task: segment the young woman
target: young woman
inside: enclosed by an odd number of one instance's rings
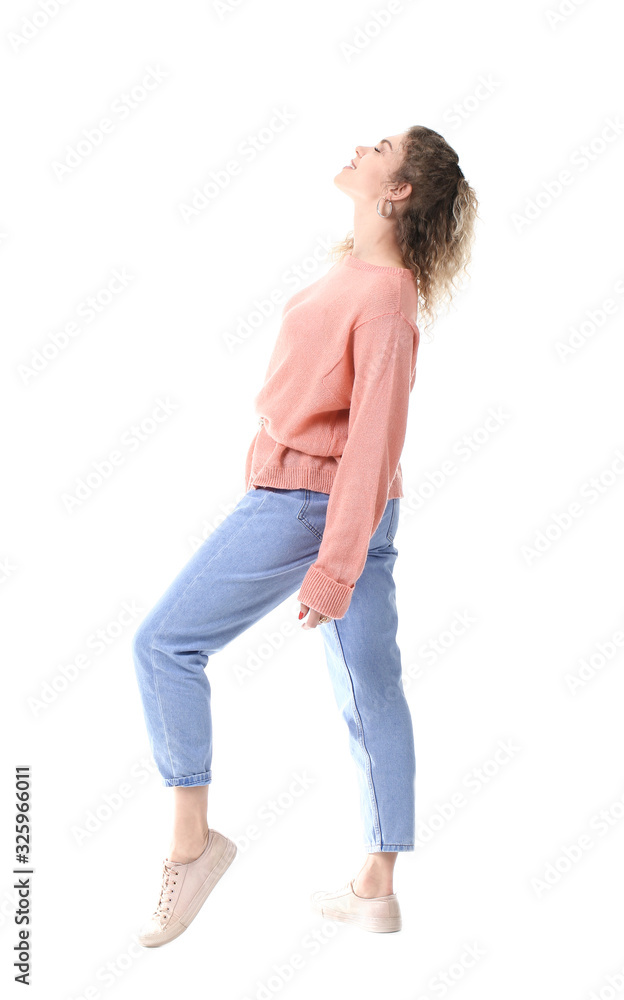
[[[311,905],[325,916],[373,931],[395,931],[401,928],[401,914],[393,886],[393,871],[398,852],[415,850],[415,757],[411,716],[403,690],[393,569],[398,552],[394,544],[403,489],[400,463],[420,337],[417,318],[434,319],[437,305],[454,292],[453,278],[469,264],[478,201],[458,164],[458,155],[436,131],[416,125],[373,146],[355,146],[355,156],[333,180],[355,202],[353,233],[333,249],[336,261],[323,277],[296,293],[284,306],[281,326],[262,388],[254,400],[260,425],[248,450],[245,471],[246,492],[231,514],[209,536],[140,625],[134,637],[133,656],[152,752],[164,785],[174,788],[174,824],[157,907],[138,935],[146,948],[163,945],[185,931],[236,854],[235,843],[207,825],[207,792],[211,780],[212,734],[208,659],[298,590],[303,629],[320,626],[336,702],[345,720],[359,784],[365,863],[357,875],[335,892],[314,892]]]

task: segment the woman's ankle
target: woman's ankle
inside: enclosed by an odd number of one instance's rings
[[[373,873],[361,872],[353,880],[353,888],[356,895],[369,898],[373,898],[379,896],[389,895],[393,893],[393,883],[392,879],[376,877]]]
[[[171,839],[169,848],[168,859],[175,862],[184,864],[196,859],[203,851],[207,845],[209,834],[209,828],[207,824],[205,826],[190,830],[186,829],[179,831],[174,831]]]
[[[393,852],[380,852],[373,854],[369,854],[364,864],[353,881],[353,887],[356,894],[370,898],[378,896],[390,895],[394,892],[393,885],[393,875],[397,854]]]

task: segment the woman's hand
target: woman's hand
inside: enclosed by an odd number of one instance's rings
[[[301,603],[300,604],[300,608],[299,619],[303,618],[309,611],[310,613],[308,620],[302,624],[302,628],[305,629],[315,628],[318,624],[321,617],[323,617],[322,613],[308,607]]]

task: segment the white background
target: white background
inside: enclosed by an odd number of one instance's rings
[[[34,1],[7,0],[2,7],[2,189],[0,269],[3,291],[1,608],[4,698],[0,905],[1,977],[13,996],[13,945],[14,767],[32,767],[32,996],[51,998],[214,996],[229,998],[355,996],[360,999],[614,997],[624,992],[622,930],[624,783],[622,771],[622,363],[622,12],[615,0],[557,3],[401,2],[375,36],[373,15],[388,4],[242,0],[238,3],[71,0],[47,18]],[[244,493],[244,457],[258,426],[253,407],[279,326],[279,308],[233,344],[226,339],[273,292],[293,293],[292,268],[306,268],[304,285],[326,272],[318,241],[340,239],[352,226],[352,203],[332,182],[358,143],[372,144],[417,123],[443,132],[481,203],[471,278],[421,346],[402,463],[406,488],[396,540],[399,636],[416,739],[418,848],[398,857],[394,883],[403,909],[403,932],[380,936],[324,921],[309,909],[309,893],[343,885],[364,863],[354,766],[330,687],[320,633],[300,630],[295,596],[211,660],[215,745],[208,821],[240,843],[250,823],[262,832],[238,857],[187,933],[161,950],[139,949],[135,931],[156,904],[170,831],[171,798],[151,763],[131,657],[132,624],[117,624],[125,602],[147,612],[204,538]],[[63,499],[166,397],[176,408],[84,501],[69,509]],[[31,378],[22,374],[95,294],[102,296],[116,268],[132,278]],[[180,207],[232,158],[242,162],[241,172],[189,222]],[[107,115],[115,128],[61,177],[56,166]],[[152,68],[164,75],[123,120],[110,111]],[[260,134],[264,141],[253,160],[241,156],[241,143]],[[288,787],[298,773],[311,783],[303,795],[289,799]],[[292,118],[280,132],[267,133],[276,108]],[[451,624],[464,613],[473,621],[451,641]],[[284,808],[272,824],[264,819],[279,796]],[[518,749],[493,764],[501,740]],[[242,682],[238,670],[255,657],[259,666]],[[466,460],[456,446],[465,436],[475,446]],[[107,637],[103,653],[91,645],[99,628]],[[587,680],[571,689],[584,660]],[[585,836],[573,862],[565,853]],[[304,966],[288,973],[295,952]]]

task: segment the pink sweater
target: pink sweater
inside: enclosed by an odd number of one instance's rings
[[[406,430],[409,397],[415,382],[417,352],[420,338],[417,322],[418,295],[416,283],[410,269],[370,264],[348,254],[332,266],[323,277],[293,295],[284,306],[281,327],[270,359],[264,384],[253,403],[261,425],[248,450],[245,472],[246,490],[260,486],[309,489],[329,494],[323,535],[315,563],[308,569],[297,597],[301,603],[333,618],[342,618],[348,610],[354,587],[365,566],[370,540],[379,524],[389,499],[403,497],[401,456]]]

